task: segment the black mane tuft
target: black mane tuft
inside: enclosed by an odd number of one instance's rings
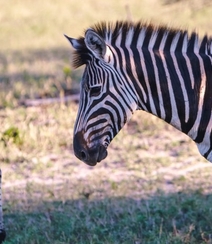
[[[212,39],[205,36],[201,42],[196,42],[198,39],[198,35],[195,31],[189,36],[188,32],[181,29],[170,28],[163,25],[159,26],[151,24],[139,22],[118,21],[114,23],[110,22],[101,22],[91,27],[95,32],[105,40],[108,45],[115,45],[115,42],[120,34],[121,32],[125,37],[129,30],[133,30],[133,35],[134,39],[137,38],[141,30],[145,28],[146,32],[146,44],[151,39],[152,34],[158,32],[159,35],[162,36],[166,33],[168,34],[166,42],[166,45],[164,50],[170,48],[172,42],[176,36],[176,35],[180,35],[178,44],[177,49],[181,50],[183,44],[183,40],[185,36],[187,37],[188,47],[188,51],[190,51],[192,46],[194,47],[197,43],[199,46],[197,47],[200,52],[206,52],[211,55],[212,49]],[[81,49],[75,50],[73,57],[73,66],[76,68],[87,63],[91,54],[91,53],[87,48],[84,41],[84,37],[80,37],[78,40],[81,45]],[[144,43],[144,48],[146,47]]]

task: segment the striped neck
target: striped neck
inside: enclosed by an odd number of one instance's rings
[[[209,119],[210,113],[206,111],[202,111],[203,107],[208,106],[210,102],[205,99],[206,95],[212,98],[212,79],[211,75],[212,65],[212,39],[205,36],[200,40],[195,32],[189,35],[187,31],[171,29],[164,27],[154,27],[151,25],[146,25],[139,23],[133,24],[126,22],[118,22],[114,25],[110,24],[101,24],[94,27],[95,31],[102,36],[116,56],[119,61],[119,66],[125,70],[128,76],[128,80],[133,82],[138,98],[139,107],[159,117],[190,136],[194,140],[198,141],[196,126],[202,120],[204,115]]]

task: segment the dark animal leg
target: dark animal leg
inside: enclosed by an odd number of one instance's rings
[[[0,244],[3,243],[4,239],[5,241],[6,233],[4,229],[3,218],[2,202],[2,198],[1,183],[1,177],[2,179],[1,168],[0,171]]]

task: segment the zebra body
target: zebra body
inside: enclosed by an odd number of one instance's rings
[[[75,68],[85,64],[85,69],[81,84],[80,103],[74,133],[74,150],[77,157],[90,165],[94,165],[107,156],[107,147],[114,137],[131,117],[135,110],[142,109],[162,119],[187,135],[196,142],[200,152],[207,160],[212,161],[212,112],[212,39],[205,36],[200,40],[197,34],[192,32],[189,36],[188,31],[170,29],[165,27],[148,25],[140,23],[118,22],[114,24],[101,23],[86,31],[84,37],[78,39],[68,38],[75,50],[74,63]]]

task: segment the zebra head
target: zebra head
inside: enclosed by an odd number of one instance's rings
[[[85,68],[81,83],[80,92],[80,100],[77,118],[75,123],[73,144],[75,156],[90,166],[94,166],[98,162],[106,158],[107,154],[107,147],[124,125],[131,117],[133,113],[137,108],[137,103],[135,94],[132,90],[132,86],[126,83],[125,74],[119,70],[121,68],[116,56],[115,48],[108,44],[106,34],[99,35],[94,29],[88,29],[85,33],[85,37],[77,39],[74,39],[66,36],[75,50],[75,55],[73,61],[75,68],[85,64]]]

